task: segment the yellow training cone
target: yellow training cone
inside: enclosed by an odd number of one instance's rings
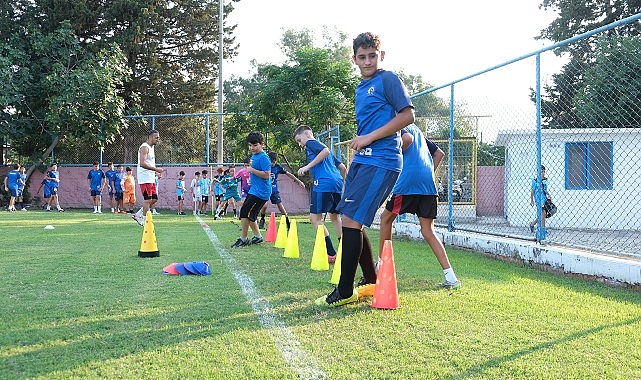
[[[274,247],[279,248],[285,248],[286,246],[288,235],[287,230],[286,217],[287,216],[283,215],[281,217],[275,242]]]
[[[333,269],[332,276],[330,282],[330,283],[334,285],[338,285],[339,283],[341,271],[342,251],[342,238],[339,242],[339,244]]]
[[[290,229],[287,238],[286,246],[285,247],[283,257],[288,258],[299,258],[299,246],[298,242],[296,222],[295,220],[290,220]]]
[[[329,265],[327,257],[327,250],[325,240],[325,229],[323,225],[318,225],[316,237],[311,263],[311,270],[329,270]]]
[[[159,257],[159,250],[158,250],[153,221],[152,213],[149,211],[147,211],[145,222],[143,226],[143,232],[140,249],[138,252],[138,257]]]

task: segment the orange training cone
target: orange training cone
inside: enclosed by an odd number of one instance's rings
[[[276,235],[277,231],[276,229],[275,212],[271,212],[271,213],[265,239],[266,242],[275,242],[276,240]]]
[[[287,238],[286,246],[285,247],[283,257],[288,258],[299,258],[299,246],[298,242],[296,222],[295,220],[291,220],[290,225],[290,229]]]
[[[325,229],[323,225],[318,225],[316,237],[311,263],[311,270],[329,270],[329,265],[327,257],[327,250],[325,240]]]
[[[288,235],[287,231],[286,216],[282,215],[280,219],[280,221],[277,234],[275,241],[274,247],[279,248],[285,248],[288,238],[287,240]]]
[[[342,253],[342,238],[339,242],[339,245],[337,251],[336,258],[333,269],[332,276],[330,282],[330,283],[334,285],[338,285],[340,278],[341,271]]]
[[[148,210],[147,212],[143,228],[143,232],[140,249],[137,256],[146,258],[151,257],[159,257],[159,250],[158,250],[153,221],[152,213]]]
[[[385,240],[381,257],[382,262],[378,271],[375,289],[371,305],[372,307],[382,309],[395,309],[399,307],[399,301],[394,261],[392,244],[391,240]]]

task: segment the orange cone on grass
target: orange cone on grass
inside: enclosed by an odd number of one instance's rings
[[[329,264],[327,258],[327,250],[325,240],[325,229],[323,225],[318,225],[315,243],[312,256],[311,265],[311,270],[329,270]]]
[[[288,234],[286,220],[286,216],[282,215],[280,219],[280,221],[275,241],[274,247],[277,248],[285,248],[288,238]]]
[[[381,264],[377,276],[376,284],[372,301],[371,306],[375,308],[384,309],[395,309],[399,307],[399,300],[396,276],[392,244],[391,240],[385,240],[381,256],[382,263]]]
[[[153,221],[152,213],[149,211],[147,211],[145,221],[143,228],[143,233],[141,241],[141,245],[137,256],[146,258],[153,257],[159,257],[159,252],[156,239],[154,226]]]
[[[265,239],[266,242],[275,242],[276,240],[276,233],[277,233],[275,217],[275,212],[271,212],[271,213]]]
[[[286,246],[285,247],[283,257],[288,258],[299,258],[299,248],[297,232],[296,221],[291,219],[290,224],[290,229],[287,238]]]
[[[339,242],[339,245],[337,251],[336,258],[333,269],[332,276],[330,282],[330,283],[334,285],[338,285],[340,278],[341,271],[342,253],[342,238]]]

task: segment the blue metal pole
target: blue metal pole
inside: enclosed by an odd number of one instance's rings
[[[542,153],[541,148],[541,97],[540,74],[540,52],[536,56],[536,145],[537,165],[536,169],[537,173],[537,183],[540,189],[542,189],[542,183],[541,168],[542,162],[541,157]],[[535,205],[537,208],[537,241],[545,240],[546,236],[546,231],[542,224],[542,208],[538,206],[535,193]]]
[[[209,114],[207,114],[205,120],[205,135],[206,133],[205,140],[205,162],[208,166],[210,162],[210,153],[209,155],[210,147],[210,133]]]
[[[448,178],[448,231],[454,231],[455,227],[455,223],[453,213],[453,202],[452,191],[453,187],[454,155],[454,94],[454,83],[449,87],[451,88],[450,99],[450,119],[449,144],[448,165],[449,169]]]

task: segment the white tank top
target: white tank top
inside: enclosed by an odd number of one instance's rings
[[[148,151],[145,162],[147,165],[155,167],[155,155],[154,148],[145,142],[139,147],[138,154],[137,179],[139,184],[146,183],[155,183],[156,175],[156,171],[146,169],[140,166],[140,152],[143,147],[147,147]]]

